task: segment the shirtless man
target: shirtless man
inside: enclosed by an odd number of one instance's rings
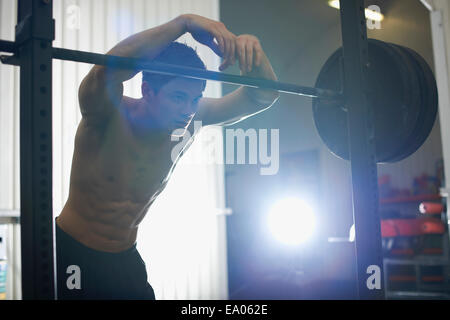
[[[133,78],[140,70],[125,70],[95,65],[83,80],[79,89],[79,98],[82,118],[76,134],[71,176],[69,197],[60,215],[56,220],[56,245],[57,251],[58,299],[154,299],[154,292],[147,280],[145,265],[136,249],[136,240],[138,225],[157,196],[163,189],[175,164],[170,157],[173,144],[170,138],[175,129],[180,128],[191,131],[194,120],[201,120],[203,125],[234,123],[270,107],[280,95],[276,91],[242,87],[221,98],[202,98],[206,81],[171,76],[143,73],[142,98],[138,99],[123,96],[123,82]],[[257,38],[251,35],[236,36],[226,29],[223,23],[192,14],[184,14],[160,26],[132,35],[115,46],[108,54],[127,57],[134,57],[204,69],[203,63],[192,48],[173,41],[188,31],[196,41],[211,48],[223,61],[219,69],[223,70],[238,61],[242,75],[276,80],[276,76]]]

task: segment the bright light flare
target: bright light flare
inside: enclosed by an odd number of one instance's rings
[[[350,242],[354,242],[355,240],[355,224],[353,224],[350,229],[349,232],[349,240]]]
[[[365,11],[365,15],[367,19],[377,21],[381,21],[384,19],[384,15],[379,12],[366,8]],[[330,0],[328,3],[330,7],[332,7],[336,9],[340,9],[340,4],[339,0]]]
[[[269,212],[268,217],[268,225],[271,232],[276,239],[283,243],[291,245],[298,245],[305,242],[309,238],[311,237],[314,232],[316,223],[314,213],[311,207],[306,203],[300,199],[296,198],[287,198],[282,200],[281,200],[274,205]]]

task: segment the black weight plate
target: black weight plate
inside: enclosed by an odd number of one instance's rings
[[[421,107],[424,103],[424,99],[421,88],[425,85],[424,80],[422,76],[420,67],[417,64],[414,59],[400,47],[394,44],[385,43],[385,45],[399,56],[406,68],[406,74],[403,76],[408,79],[408,86],[405,86],[405,100],[408,107],[418,111],[417,116],[410,125],[411,130],[407,139],[403,141],[399,148],[400,149],[392,150],[393,154],[383,161],[390,162],[398,161],[397,159],[406,157],[411,140],[417,135],[421,128],[422,118],[425,114],[424,109]],[[392,139],[396,139],[396,137],[392,135]]]
[[[409,135],[405,138],[404,131],[400,137],[395,135],[399,132],[392,131],[391,139],[396,139],[399,143],[399,148],[391,150],[392,154],[385,158],[378,161],[379,163],[388,162],[393,162],[393,159],[404,156],[406,146],[408,146],[408,142],[412,137],[416,135],[420,122],[421,116],[423,116],[423,110],[421,107],[422,104],[421,83],[422,78],[419,76],[416,64],[401,48],[393,44],[387,43],[383,43],[398,59],[397,61],[405,67],[403,77],[405,86],[403,91],[404,103],[401,107],[411,109],[414,113],[415,117],[406,117],[402,119],[403,123],[402,128],[409,128]],[[409,124],[405,121],[412,121]]]
[[[426,115],[423,120],[424,122],[423,130],[418,138],[417,143],[417,148],[413,149],[410,154],[413,154],[425,142],[432,130],[437,117],[438,109],[438,92],[436,80],[434,76],[433,72],[430,67],[424,59],[418,54],[411,49],[405,47],[416,59],[416,60],[421,66],[425,76],[427,85],[425,88],[427,88],[428,103],[425,108],[426,112]]]
[[[414,67],[416,76],[419,80],[420,86],[419,90],[421,99],[420,103],[421,109],[417,123],[415,128],[409,139],[398,153],[397,157],[393,157],[389,162],[396,162],[400,161],[404,159],[410,155],[410,150],[415,148],[417,138],[423,130],[424,124],[424,119],[427,114],[427,109],[423,107],[427,104],[427,100],[428,98],[426,89],[427,85],[424,73],[421,67],[413,56],[401,46],[393,45],[403,52],[407,60],[414,64]]]
[[[407,140],[414,129],[411,124],[415,124],[418,117],[419,109],[408,92],[411,83],[407,76],[407,68],[400,57],[382,42],[374,39],[368,39],[370,67],[368,71],[368,87],[371,91],[368,97],[369,101],[374,107],[374,117],[376,156],[377,162],[387,161]],[[316,128],[321,138],[333,154],[344,159],[349,159],[348,140],[347,113],[340,108],[328,105],[316,98],[313,102],[313,111]],[[339,61],[342,56],[342,49],[338,49],[326,62],[319,75],[316,82],[316,87],[340,91],[341,87],[341,78]]]
[[[418,127],[415,135],[411,137],[411,138],[407,145],[404,154],[397,158],[391,161],[400,161],[416,152],[424,143],[430,134],[435,122],[438,110],[438,92],[435,78],[431,69],[425,60],[417,53],[413,50],[409,48],[399,46],[406,54],[408,54],[410,59],[415,62],[418,73],[421,78],[421,93],[423,97],[423,100],[421,116],[418,123]]]

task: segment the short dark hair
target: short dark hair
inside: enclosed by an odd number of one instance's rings
[[[205,65],[194,49],[184,44],[177,42],[171,42],[168,47],[164,50],[156,57],[151,61],[162,63],[177,65],[202,69],[207,70]],[[165,84],[166,84],[170,81],[180,77],[142,71],[142,80],[149,83],[156,94]],[[206,81],[202,80],[204,83],[203,90],[206,85]]]

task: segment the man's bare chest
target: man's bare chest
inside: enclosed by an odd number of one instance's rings
[[[123,124],[109,127],[105,134],[96,161],[101,176],[110,187],[117,191],[122,192],[123,197],[128,197],[135,201],[146,201],[152,198],[153,195],[165,186],[166,179],[174,164],[171,157],[172,143],[169,135],[144,138],[137,138],[127,126]]]

